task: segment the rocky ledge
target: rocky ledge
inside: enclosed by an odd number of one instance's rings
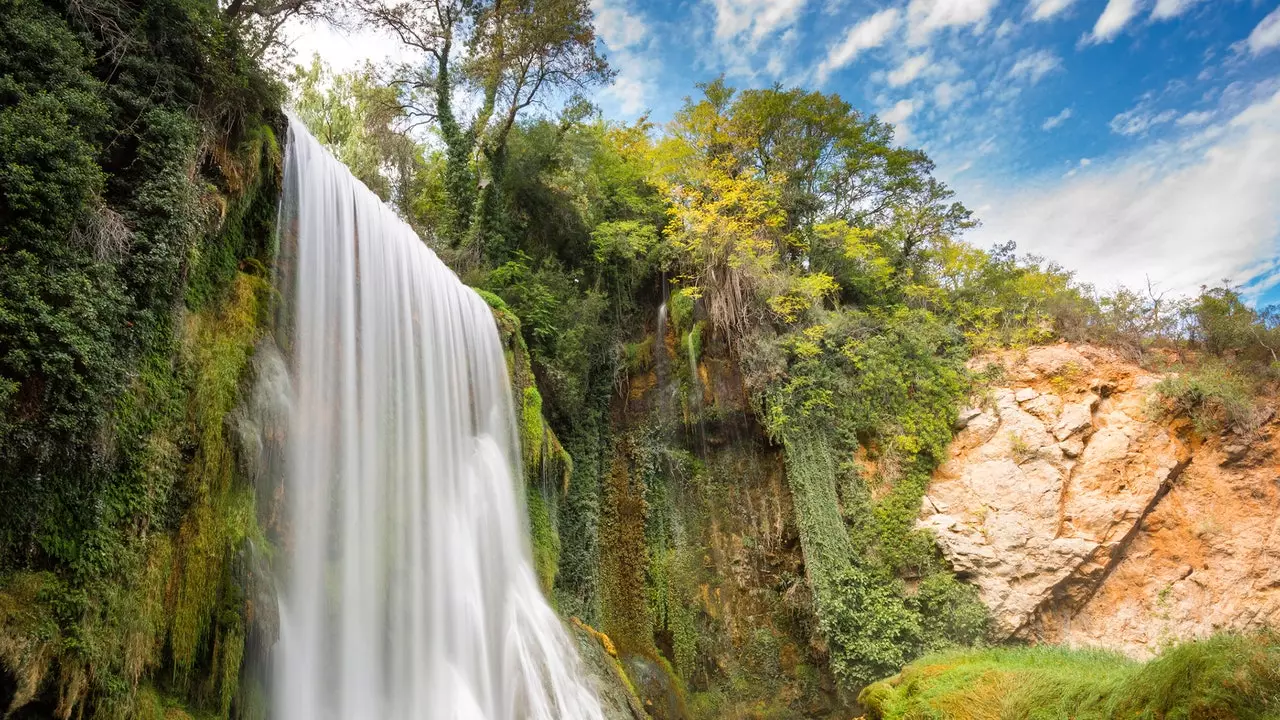
[[[1237,432],[1202,439],[1183,420],[1157,420],[1151,415],[1153,389],[1161,378],[1104,349],[1063,344],[987,355],[973,361],[977,372],[996,364],[993,383],[973,407],[964,411],[948,460],[936,473],[922,507],[920,526],[932,530],[957,573],[976,585],[994,615],[999,633],[1008,638],[1113,648],[1137,657],[1150,657],[1169,641],[1206,635],[1214,631],[1280,624],[1280,455],[1270,414],[1248,436]]]

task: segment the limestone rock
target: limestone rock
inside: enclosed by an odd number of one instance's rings
[[[972,366],[1000,363],[1013,387],[991,387],[988,408],[970,411],[951,448],[949,459],[937,470],[921,510],[920,527],[931,530],[955,571],[977,587],[1005,637],[1115,648],[1140,658],[1152,655],[1167,641],[1204,635],[1223,628],[1242,629],[1280,623],[1280,442],[1265,427],[1248,436],[1211,437],[1193,444],[1180,437],[1174,428],[1146,416],[1151,391],[1160,378],[1103,349],[1062,344],[1019,352],[1008,351],[980,358]]]
[[[1039,397],[1039,392],[1032,388],[1021,388],[1015,392],[1015,400],[1019,403],[1024,403],[1033,399]]]

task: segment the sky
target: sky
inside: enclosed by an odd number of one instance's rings
[[[1013,239],[1020,250],[1058,262],[1104,292],[1123,285],[1180,293],[1229,280],[1257,305],[1280,301],[1280,0],[590,0],[602,48],[618,74],[594,99],[608,117],[628,121],[647,113],[656,122],[668,120],[700,83],[723,74],[732,87],[800,86],[839,94],[857,108],[895,124],[897,143],[926,150],[937,164],[937,173],[982,222],[967,238],[982,247]],[[386,57],[395,43],[369,34],[347,35],[325,26],[299,26],[290,31],[301,58],[318,51],[336,69]]]

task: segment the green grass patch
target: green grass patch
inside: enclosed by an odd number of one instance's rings
[[[1116,718],[1143,720],[1274,720],[1280,717],[1280,636],[1269,632],[1250,635],[1221,635],[1172,647],[1151,662],[1141,663],[1111,652],[1050,647],[1010,648],[939,653],[916,660],[897,675],[865,688],[858,698],[870,718],[878,720],[912,720],[928,718],[965,718],[971,720],[1110,720]]]
[[[1216,362],[1207,362],[1191,371],[1162,380],[1156,387],[1158,398],[1154,404],[1155,415],[1166,417],[1188,416],[1197,431],[1205,436],[1227,428],[1250,430],[1255,422],[1255,393],[1249,382],[1224,364]]]

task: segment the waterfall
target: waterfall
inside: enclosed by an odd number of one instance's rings
[[[446,267],[393,212],[291,118],[282,203],[278,326],[290,367],[292,395],[287,440],[280,642],[272,682],[275,717],[285,720],[597,720],[602,710],[580,671],[574,643],[542,595],[531,562],[514,415],[503,351],[490,308]]]

